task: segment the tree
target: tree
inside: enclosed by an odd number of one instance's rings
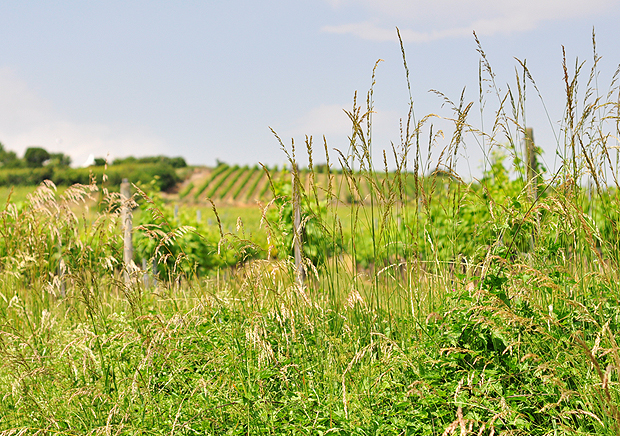
[[[52,153],[50,154],[49,155],[49,161],[47,164],[48,166],[59,167],[66,167],[70,166],[71,162],[71,157],[62,153]]]
[[[26,149],[24,157],[27,166],[33,168],[38,168],[43,166],[44,162],[50,159],[50,155],[48,151],[40,147],[30,147]]]
[[[170,164],[173,168],[182,168],[187,167],[187,163],[183,157],[174,157],[172,158],[168,158],[168,160]]]
[[[23,162],[17,155],[14,151],[9,151],[5,150],[4,145],[0,142],[0,168],[17,168],[23,166]]]

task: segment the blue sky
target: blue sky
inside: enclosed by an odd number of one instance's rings
[[[432,113],[449,117],[450,112],[430,89],[437,89],[456,101],[465,86],[465,100],[478,102],[478,55],[472,33],[475,29],[502,89],[515,85],[515,58],[524,59],[542,92],[553,123],[561,119],[564,106],[562,74],[562,45],[572,66],[577,57],[591,67],[592,52],[591,33],[595,27],[598,53],[602,56],[600,86],[605,91],[620,60],[620,1],[526,0],[515,2],[479,0],[380,0],[184,1],[33,2],[3,1],[0,7],[0,142],[21,154],[28,146],[36,145],[69,154],[78,166],[90,155],[115,157],[160,154],[184,156],[189,163],[213,165],[217,159],[233,164],[283,164],[285,157],[269,128],[273,128],[288,145],[293,137],[300,149],[307,133],[317,140],[315,161],[322,161],[322,135],[326,137],[330,149],[347,150],[351,127],[342,109],[350,109],[356,89],[365,100],[375,62],[380,58],[375,85],[374,152],[378,160],[382,149],[400,141],[399,120],[407,115],[409,97],[395,27],[399,26],[405,45],[417,118]],[[526,112],[549,166],[553,166],[555,144],[551,126],[531,87]],[[470,139],[460,158],[459,171],[478,176],[483,156],[476,141]],[[486,110],[492,111],[495,101],[490,95]],[[471,116],[480,120],[479,108],[475,106]],[[307,161],[301,149],[298,158],[302,164]]]

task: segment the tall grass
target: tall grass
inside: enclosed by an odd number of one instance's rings
[[[416,117],[412,100],[402,128],[401,143],[385,151],[380,165],[373,161],[374,66],[370,92],[347,112],[352,124],[350,143],[336,154],[343,177],[337,178],[324,140],[325,177],[318,178],[314,138],[305,138],[304,151],[310,157],[305,184],[300,179],[301,170],[285,173],[266,172],[274,198],[263,207],[261,223],[267,242],[262,246],[247,235],[241,216],[234,231],[226,231],[214,206],[220,241],[207,250],[201,240],[209,238],[197,225],[176,225],[155,198],[140,191],[139,202],[149,209],[149,219],[136,232],[152,241],[149,259],[167,268],[154,284],[143,280],[144,272],[123,266],[118,217],[119,196],[94,185],[76,186],[58,195],[50,182],[41,186],[22,207],[8,201],[0,217],[1,290],[0,295],[0,428],[3,434],[194,434],[420,434],[424,435],[561,434],[617,435],[620,431],[618,376],[620,356],[616,338],[620,327],[618,232],[617,135],[618,89],[614,75],[609,91],[599,94],[596,82],[599,59],[597,53],[583,93],[577,92],[583,64],[570,71],[565,61],[566,107],[557,137],[562,164],[555,173],[538,172],[536,179],[528,178],[522,150],[525,131],[526,86],[537,88],[523,61],[515,85],[500,93],[481,46],[480,107],[488,107],[486,87],[494,91],[496,120],[490,133],[469,121],[475,104],[442,96],[453,112],[451,132],[444,129],[445,143],[441,143],[432,116]],[[456,173],[458,150],[473,142],[482,145],[487,163],[481,180],[466,182]],[[299,285],[290,253],[296,233],[304,239],[305,284]],[[225,256],[233,250],[245,253],[233,268],[199,269],[200,259]],[[293,229],[291,195],[293,182],[301,191],[302,226]],[[294,170],[299,150],[277,137]],[[106,205],[96,213],[87,208],[99,197]],[[531,196],[533,182],[538,184],[539,196]],[[406,79],[410,75],[403,51]]]

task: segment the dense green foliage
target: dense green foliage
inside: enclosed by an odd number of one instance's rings
[[[30,147],[26,149],[24,156],[24,160],[27,166],[31,168],[38,168],[42,167],[44,162],[50,160],[50,155],[48,151],[40,147]]]
[[[5,360],[1,371],[3,395],[0,417],[4,429],[39,428],[76,434],[107,428],[128,434],[147,430],[154,434],[167,434],[179,430],[210,434],[260,434],[271,431],[281,434],[443,434],[451,428],[470,434],[512,433],[533,435],[570,433],[587,434],[615,434],[613,417],[604,412],[618,403],[615,387],[601,387],[600,373],[590,370],[592,352],[585,343],[598,343],[599,353],[609,351],[614,341],[607,321],[618,322],[620,311],[614,299],[598,311],[578,310],[578,327],[584,337],[568,334],[574,327],[561,311],[549,313],[525,302],[511,310],[486,291],[472,295],[460,289],[446,300],[446,317],[434,316],[416,327],[404,317],[390,318],[368,309],[361,298],[340,309],[323,312],[287,301],[285,308],[250,316],[256,304],[247,293],[222,294],[211,284],[200,290],[176,295],[174,302],[148,294],[111,312],[102,306],[93,322],[71,308],[77,303],[62,303],[68,315],[60,318],[55,312],[31,313],[32,302],[18,297],[1,307],[4,318],[15,331],[33,329],[33,333],[5,336],[2,350]],[[99,298],[114,300],[110,285],[98,284]],[[4,389],[8,380],[14,380],[13,391]],[[226,296],[240,302],[227,305]],[[474,307],[468,303],[471,297],[479,301]],[[617,349],[606,361],[617,359]]]
[[[0,167],[5,168],[14,168],[19,167],[23,165],[23,160],[20,159],[14,151],[5,150],[4,144],[0,143]]]
[[[154,198],[148,197],[147,201],[143,202],[143,211],[135,237],[135,245],[136,263],[141,264],[143,260],[149,264],[155,260],[160,277],[170,280],[181,274],[189,278],[197,276],[205,276],[219,268],[234,266],[255,256],[262,250],[250,241],[244,241],[236,237],[223,238],[223,230],[217,225],[210,224],[206,221],[197,221],[195,215],[189,216],[183,209],[175,220],[172,208],[165,208],[155,194]]]
[[[159,190],[169,190],[180,181],[174,169],[187,167],[185,160],[181,157],[172,158],[164,156],[157,156],[137,158],[131,156],[123,159],[116,159],[113,164],[106,167],[106,159],[99,158],[95,159],[95,165],[88,168],[70,168],[71,161],[70,157],[62,153],[51,153],[41,147],[30,147],[25,151],[24,158],[18,158],[15,152],[5,150],[4,146],[0,142],[0,186],[36,186],[48,179],[58,186],[69,186],[75,184],[87,185],[94,181],[100,184],[104,183],[104,175],[108,186],[118,186],[124,177],[134,183],[147,184],[155,179]]]
[[[65,167],[61,168],[50,166],[46,166],[38,168],[27,168],[4,169],[0,170],[0,186],[35,186],[46,180],[52,180],[56,185],[69,186],[76,183],[87,185],[94,179],[97,183],[101,184],[106,176],[105,184],[117,189],[123,178],[127,178],[133,183],[148,184],[151,180],[155,180],[160,190],[168,190],[180,181],[173,167],[167,164],[156,163],[152,164],[122,164],[106,167],[73,168]]]
[[[45,165],[50,167],[61,168],[68,167],[71,163],[71,158],[63,153],[50,153],[42,147],[30,147],[26,149],[23,158],[19,158],[16,153],[5,149],[4,145],[0,142],[0,170],[19,168],[40,168]]]
[[[187,163],[183,157],[170,157],[161,155],[159,156],[150,156],[137,158],[132,156],[121,158],[114,159],[113,165],[134,164],[161,164],[168,165],[174,168],[182,168],[187,167]]]
[[[302,195],[300,186],[300,226],[297,230],[298,236],[302,242],[302,249],[304,257],[315,267],[324,265],[327,259],[341,252],[341,244],[339,239],[332,236],[323,221],[323,217],[327,210],[326,202],[313,201],[307,196]],[[268,213],[266,222],[271,233],[272,246],[268,247],[272,256],[282,259],[288,259],[294,255],[294,241],[296,233],[294,226],[294,207],[292,195],[292,181],[282,178],[274,179],[270,177],[270,184],[274,199]]]
[[[51,184],[40,188],[21,209],[11,204],[2,213],[2,279],[0,357],[1,429],[80,434],[111,429],[121,433],[190,431],[211,434],[313,433],[354,434],[419,434],[423,435],[464,434],[617,434],[619,424],[617,379],[620,368],[620,350],[615,339],[620,327],[619,282],[593,269],[585,276],[575,275],[575,265],[586,266],[578,255],[568,262],[553,253],[538,251],[531,264],[506,264],[502,257],[491,263],[483,280],[472,271],[451,275],[448,269],[431,274],[417,273],[414,263],[408,271],[418,279],[408,290],[406,277],[381,274],[377,296],[372,277],[328,267],[302,292],[294,284],[286,262],[264,261],[246,263],[229,279],[193,280],[196,259],[208,259],[222,267],[242,260],[239,234],[222,237],[197,221],[192,229],[179,225],[159,200],[147,197],[136,234],[136,256],[151,256],[159,262],[158,285],[144,284],[142,271],[134,271],[130,282],[123,281],[115,194],[105,198],[108,212],[87,218],[89,226],[76,225],[71,206],[96,192],[94,186],[71,188],[59,197]],[[286,198],[286,184],[276,188]],[[178,222],[192,221],[181,213]]]

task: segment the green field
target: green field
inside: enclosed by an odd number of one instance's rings
[[[386,172],[370,163],[369,120],[373,101],[353,113],[352,168],[312,167],[298,173],[225,165],[212,169],[190,169],[176,191],[159,192],[156,184],[141,184],[152,191],[135,191],[133,209],[133,262],[124,263],[119,196],[89,184],[55,190],[51,185],[17,189],[0,214],[0,435],[162,434],[255,435],[611,435],[620,435],[620,231],[619,165],[616,155],[618,87],[600,97],[589,81],[582,96],[574,80],[567,80],[567,109],[561,124],[563,143],[556,148],[563,165],[553,174],[536,163],[528,168],[521,144],[525,143],[524,93],[498,94],[496,127],[505,134],[483,134],[469,124],[467,105],[455,105],[452,129],[439,161],[424,161],[425,151],[434,145],[429,117],[415,123],[412,112],[401,144],[395,148],[396,170]],[[488,162],[480,179],[465,183],[454,172],[457,150],[467,141],[484,143]],[[294,228],[293,187],[299,188],[301,227]],[[294,242],[301,231],[301,266],[294,264]],[[481,86],[493,86],[494,77],[481,77]]]

